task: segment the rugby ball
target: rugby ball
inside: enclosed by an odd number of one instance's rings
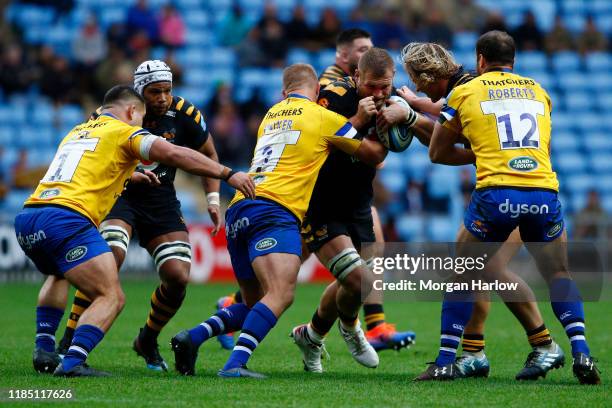
[[[411,143],[414,136],[412,129],[402,124],[391,126],[385,131],[377,129],[377,135],[382,144],[389,150],[393,152],[400,152],[406,150]],[[393,95],[390,99],[409,108],[408,104],[404,99],[399,96]]]

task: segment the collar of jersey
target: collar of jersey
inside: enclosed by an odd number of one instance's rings
[[[490,69],[486,72],[502,72],[511,73],[513,72],[512,69],[508,68],[499,67],[495,67]]]
[[[100,115],[101,116],[107,116],[115,119],[119,119],[116,116],[111,113],[107,112]]]
[[[310,100],[308,97],[297,93],[291,93],[287,95],[287,98],[299,98],[303,99]]]

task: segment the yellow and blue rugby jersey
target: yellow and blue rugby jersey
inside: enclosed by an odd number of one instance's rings
[[[513,73],[507,70],[488,72],[452,90],[442,110],[439,120],[442,125],[463,135],[469,142],[476,156],[477,179],[476,188],[500,186],[544,188],[558,191],[558,179],[552,169],[550,158],[551,124],[551,101],[545,90],[534,80]]]
[[[354,154],[361,142],[356,131],[345,117],[330,111],[300,95],[291,94],[288,98],[273,106],[266,114],[259,128],[258,139],[249,173],[255,181],[257,196],[272,200],[289,209],[301,222],[307,209],[319,171],[329,154],[332,145],[350,154]],[[243,193],[237,192],[230,205],[244,198]]]
[[[140,127],[128,125],[109,114],[102,114],[97,118],[77,126],[70,131],[60,144],[53,160],[45,175],[32,195],[25,201],[25,205],[45,205],[49,204],[65,206],[78,212],[92,221],[95,225],[99,224],[110,210],[141,159],[147,160],[149,149],[157,137]]]

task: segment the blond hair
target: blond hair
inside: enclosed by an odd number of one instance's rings
[[[448,79],[460,69],[460,65],[456,63],[451,53],[443,47],[434,43],[425,43],[413,42],[405,46],[402,51],[400,57],[402,63],[410,75],[416,80],[425,83],[430,84],[442,79]]]
[[[316,87],[318,83],[317,75],[314,69],[311,65],[303,63],[298,63],[291,65],[283,70],[283,77],[282,81],[284,90],[288,92],[305,87]]]

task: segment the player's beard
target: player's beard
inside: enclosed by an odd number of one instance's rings
[[[385,105],[385,103],[388,98],[389,97],[382,97],[384,98],[376,99],[374,100],[376,108],[379,112]]]

